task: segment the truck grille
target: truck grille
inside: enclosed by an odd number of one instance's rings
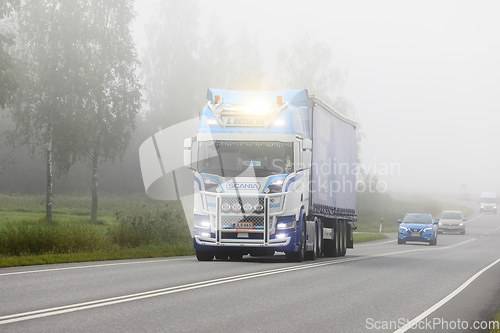
[[[233,222],[252,222],[253,224],[253,229],[263,229],[264,227],[264,217],[262,216],[223,216],[221,219],[222,229],[232,229],[232,226]]]

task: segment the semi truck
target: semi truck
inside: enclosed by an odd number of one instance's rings
[[[305,259],[312,260],[323,255],[329,257],[345,256],[347,248],[353,248],[353,233],[356,217],[356,123],[303,89],[276,91],[237,91],[221,89],[208,89],[207,104],[201,111],[199,128],[195,136],[184,140],[184,165],[191,169],[194,175],[193,242],[198,261],[210,261],[214,259],[241,259],[244,255],[265,256],[272,255],[276,252],[284,252],[288,261],[299,262]]]

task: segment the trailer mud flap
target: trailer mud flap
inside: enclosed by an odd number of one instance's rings
[[[346,225],[348,226],[347,231],[347,238],[346,247],[350,249],[353,249],[353,229],[351,224],[349,223]]]

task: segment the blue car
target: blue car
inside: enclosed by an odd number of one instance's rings
[[[398,220],[398,223],[400,223],[398,233],[398,244],[404,244],[408,241],[427,242],[432,246],[437,244],[437,226],[438,222],[434,220],[431,214],[406,214],[403,220]]]

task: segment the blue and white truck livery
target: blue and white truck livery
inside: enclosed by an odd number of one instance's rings
[[[285,253],[287,261],[300,261],[323,255],[331,257],[345,255],[346,249],[353,247],[353,224],[356,219],[356,124],[314,96],[308,96],[307,90],[261,91],[233,91],[221,89],[208,89],[207,104],[202,111],[197,135],[184,141],[184,164],[194,171],[194,217],[193,240],[197,258],[201,261],[217,259],[241,259],[243,255],[272,255],[276,251]]]

